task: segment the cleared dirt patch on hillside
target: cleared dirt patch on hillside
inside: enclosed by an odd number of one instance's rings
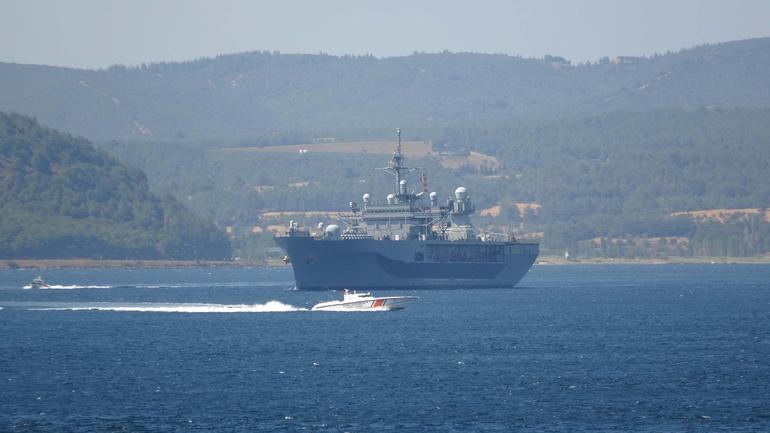
[[[539,213],[539,212],[542,207],[539,203],[514,203],[520,218],[523,220],[525,217],[528,211],[535,214]],[[478,212],[479,216],[494,217],[499,217],[502,212],[502,206],[499,202],[493,206],[488,208],[482,209]]]
[[[764,211],[764,220],[770,222],[770,210],[755,208],[743,208],[741,209],[716,209],[700,210],[681,212],[674,212],[669,215],[673,217],[680,216],[687,216],[694,219],[703,220],[712,220],[724,223],[728,220],[744,218],[754,215],[759,215],[761,211]]]
[[[482,209],[479,212],[479,216],[485,217],[496,217],[500,216],[500,215],[502,208],[500,204],[497,204],[493,206],[488,208]]]
[[[498,172],[501,167],[501,164],[495,157],[474,151],[470,151],[469,155],[465,157],[461,156],[454,156],[441,154],[441,165],[446,168],[455,169],[468,165],[478,170],[485,170],[489,172]]]
[[[529,211],[530,212],[535,214],[539,213],[542,207],[539,203],[516,203],[516,207],[521,219],[523,220]]]
[[[275,153],[303,155],[340,153],[345,154],[355,154],[392,155],[396,148],[392,141],[368,141],[366,142],[313,143],[304,144],[257,147],[240,147],[223,149],[222,152],[235,153]],[[450,169],[456,169],[466,166],[470,166],[477,170],[483,170],[490,173],[495,173],[499,171],[502,165],[498,159],[493,156],[471,150],[467,156],[454,155],[435,151],[429,141],[404,141],[402,145],[402,153],[408,158],[416,158],[435,157],[439,158],[442,167]]]
[[[303,154],[326,153],[343,153],[384,154],[391,155],[395,150],[395,144],[391,141],[371,141],[368,142],[313,143],[293,145],[289,145],[258,147],[243,147],[224,149],[224,151],[231,152],[264,153],[288,153]],[[438,156],[433,150],[430,142],[422,141],[406,141],[402,143],[402,151],[408,158],[420,158],[428,156]]]
[[[291,217],[300,218],[307,218],[322,217],[335,218],[340,216],[343,212],[335,211],[267,211],[260,214],[260,219],[274,219]]]

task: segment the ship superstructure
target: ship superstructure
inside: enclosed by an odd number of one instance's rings
[[[385,204],[373,205],[370,194],[363,194],[363,203],[350,202],[350,212],[339,217],[344,229],[339,224],[319,225],[314,233],[292,221],[286,236],[276,236],[276,242],[287,252],[287,261],[292,263],[297,287],[301,289],[401,289],[495,287],[512,287],[525,275],[538,255],[539,247],[537,243],[517,241],[512,233],[505,235],[495,235],[476,231],[469,218],[475,209],[466,187],[458,187],[444,205],[439,205],[437,192],[429,193],[425,204],[426,187],[419,193],[409,191],[405,174],[419,170],[404,165],[405,158],[401,151],[401,131],[398,129],[398,139],[395,151],[387,167],[381,169],[394,177],[394,191],[387,195]]]

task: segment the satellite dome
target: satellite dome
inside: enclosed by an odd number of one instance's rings
[[[340,234],[340,228],[338,225],[334,224],[329,224],[325,229],[325,237],[331,239],[335,239],[339,238]]]
[[[463,200],[467,197],[467,188],[461,186],[455,189],[455,196],[458,201]]]

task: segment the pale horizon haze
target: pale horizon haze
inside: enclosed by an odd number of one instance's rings
[[[480,1],[472,3],[431,0],[416,2],[393,0],[388,2],[291,0],[287,1],[150,1],[81,0],[63,1],[27,0],[0,0],[0,62],[49,65],[82,68],[104,68],[114,64],[134,65],[162,61],[181,61],[247,51],[278,51],[284,53],[370,54],[379,57],[403,56],[418,52],[464,52],[497,53],[538,58],[548,55],[562,56],[575,63],[620,55],[642,56],[678,50],[704,44],[770,36],[770,1],[750,0],[612,1],[608,0],[572,1]]]

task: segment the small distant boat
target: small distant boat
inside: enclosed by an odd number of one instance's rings
[[[312,307],[312,311],[391,311],[400,310],[406,307],[406,305],[418,297],[411,296],[374,297],[368,292],[363,293],[351,292],[346,289],[344,291],[343,300],[339,301],[331,301],[319,303]]]
[[[30,287],[34,289],[45,288],[46,288],[50,287],[50,285],[44,281],[42,277],[38,276],[38,277],[34,278],[30,284]]]

